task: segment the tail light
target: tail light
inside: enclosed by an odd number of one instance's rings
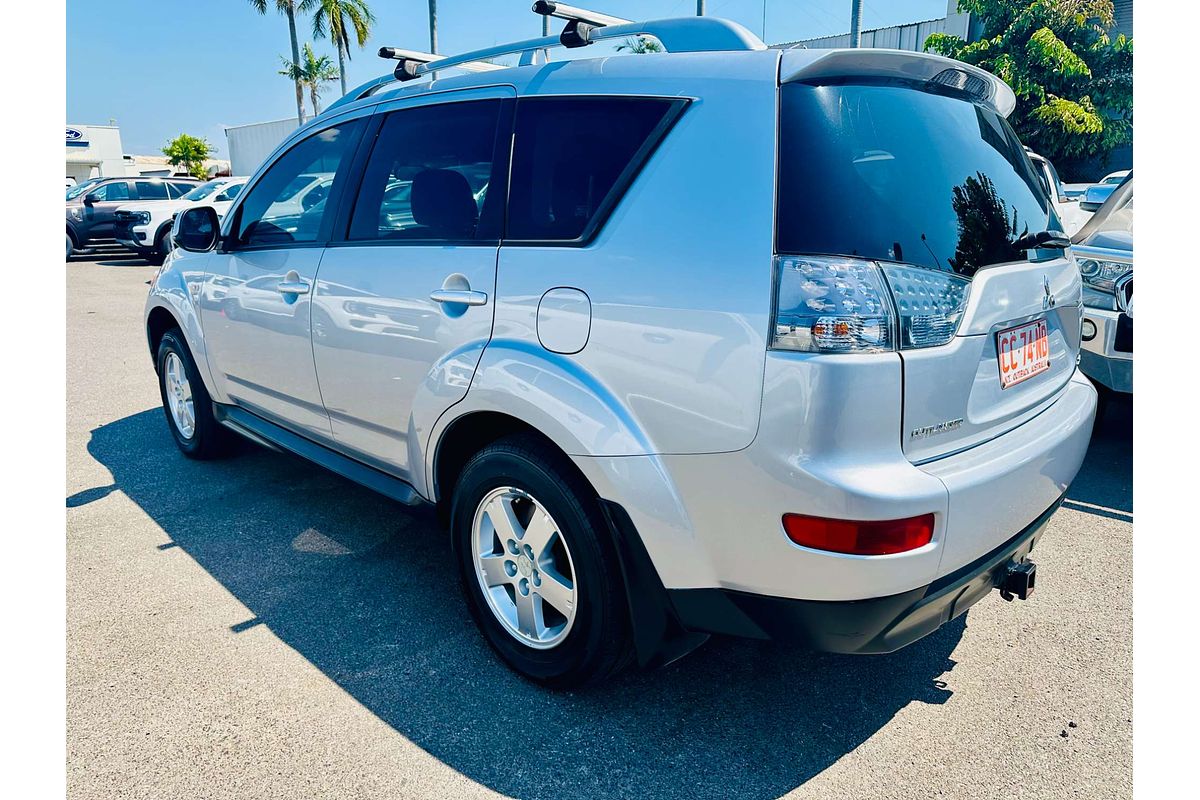
[[[955,336],[966,306],[970,281],[943,271],[843,257],[783,256],[775,258],[776,292],[772,347],[779,349],[826,353],[879,352],[939,346],[947,343]]]
[[[931,542],[934,525],[934,514],[929,514],[905,519],[881,521],[856,521],[829,519],[797,514],[784,514],[783,519],[784,532],[792,542],[808,548],[855,555],[884,555],[912,551]]]

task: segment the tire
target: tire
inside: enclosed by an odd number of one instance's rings
[[[163,225],[157,235],[156,234],[154,249],[146,258],[152,265],[159,266],[164,262],[171,251],[171,246],[169,237],[170,231],[169,226]]]
[[[632,650],[626,599],[618,558],[596,495],[565,456],[533,435],[516,435],[496,441],[471,458],[462,471],[451,500],[451,537],[462,586],[471,614],[489,644],[512,669],[531,680],[555,688],[571,688],[597,683],[615,674],[631,661]],[[515,515],[509,519],[525,536],[517,539],[517,553],[510,549],[492,513],[503,517],[506,502]],[[524,628],[540,631],[545,624],[544,641],[533,641],[534,635],[520,633],[521,609],[537,608],[542,622]],[[554,531],[542,555],[520,562],[529,541],[536,544],[549,529]],[[503,574],[496,571],[497,560],[484,567],[484,552],[503,562]],[[564,601],[564,577],[569,578],[571,601]],[[536,528],[539,511],[545,511],[550,521]],[[569,618],[559,610],[563,606],[574,606]],[[501,609],[511,604],[513,609],[506,619]],[[517,606],[519,594],[529,605]]]
[[[164,334],[158,348],[156,362],[163,408],[169,430],[181,452],[187,457],[202,460],[228,454],[234,435],[214,418],[212,402],[180,330],[175,327]]]
[[[70,234],[66,233],[66,261],[70,261],[75,249],[73,240]]]

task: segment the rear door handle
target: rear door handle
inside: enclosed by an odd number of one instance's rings
[[[439,289],[430,293],[429,298],[435,302],[445,304],[459,304],[471,306],[481,306],[486,304],[488,297],[486,293],[480,291],[451,289]]]
[[[307,281],[301,280],[282,280],[277,286],[277,291],[282,294],[307,294],[310,290],[310,285]]]

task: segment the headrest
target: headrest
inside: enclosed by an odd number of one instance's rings
[[[416,223],[435,232],[440,236],[448,238],[466,238],[473,235],[477,219],[478,209],[468,182],[462,174],[450,169],[427,169],[417,174],[413,180],[411,191],[411,209]]]

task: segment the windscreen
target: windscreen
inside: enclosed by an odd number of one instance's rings
[[[981,267],[1026,258],[1010,244],[1016,237],[1061,226],[1042,191],[1023,147],[1003,117],[985,106],[923,86],[894,82],[863,84],[785,84],[782,88],[776,249],[781,253],[843,255],[920,265],[971,277]]]

